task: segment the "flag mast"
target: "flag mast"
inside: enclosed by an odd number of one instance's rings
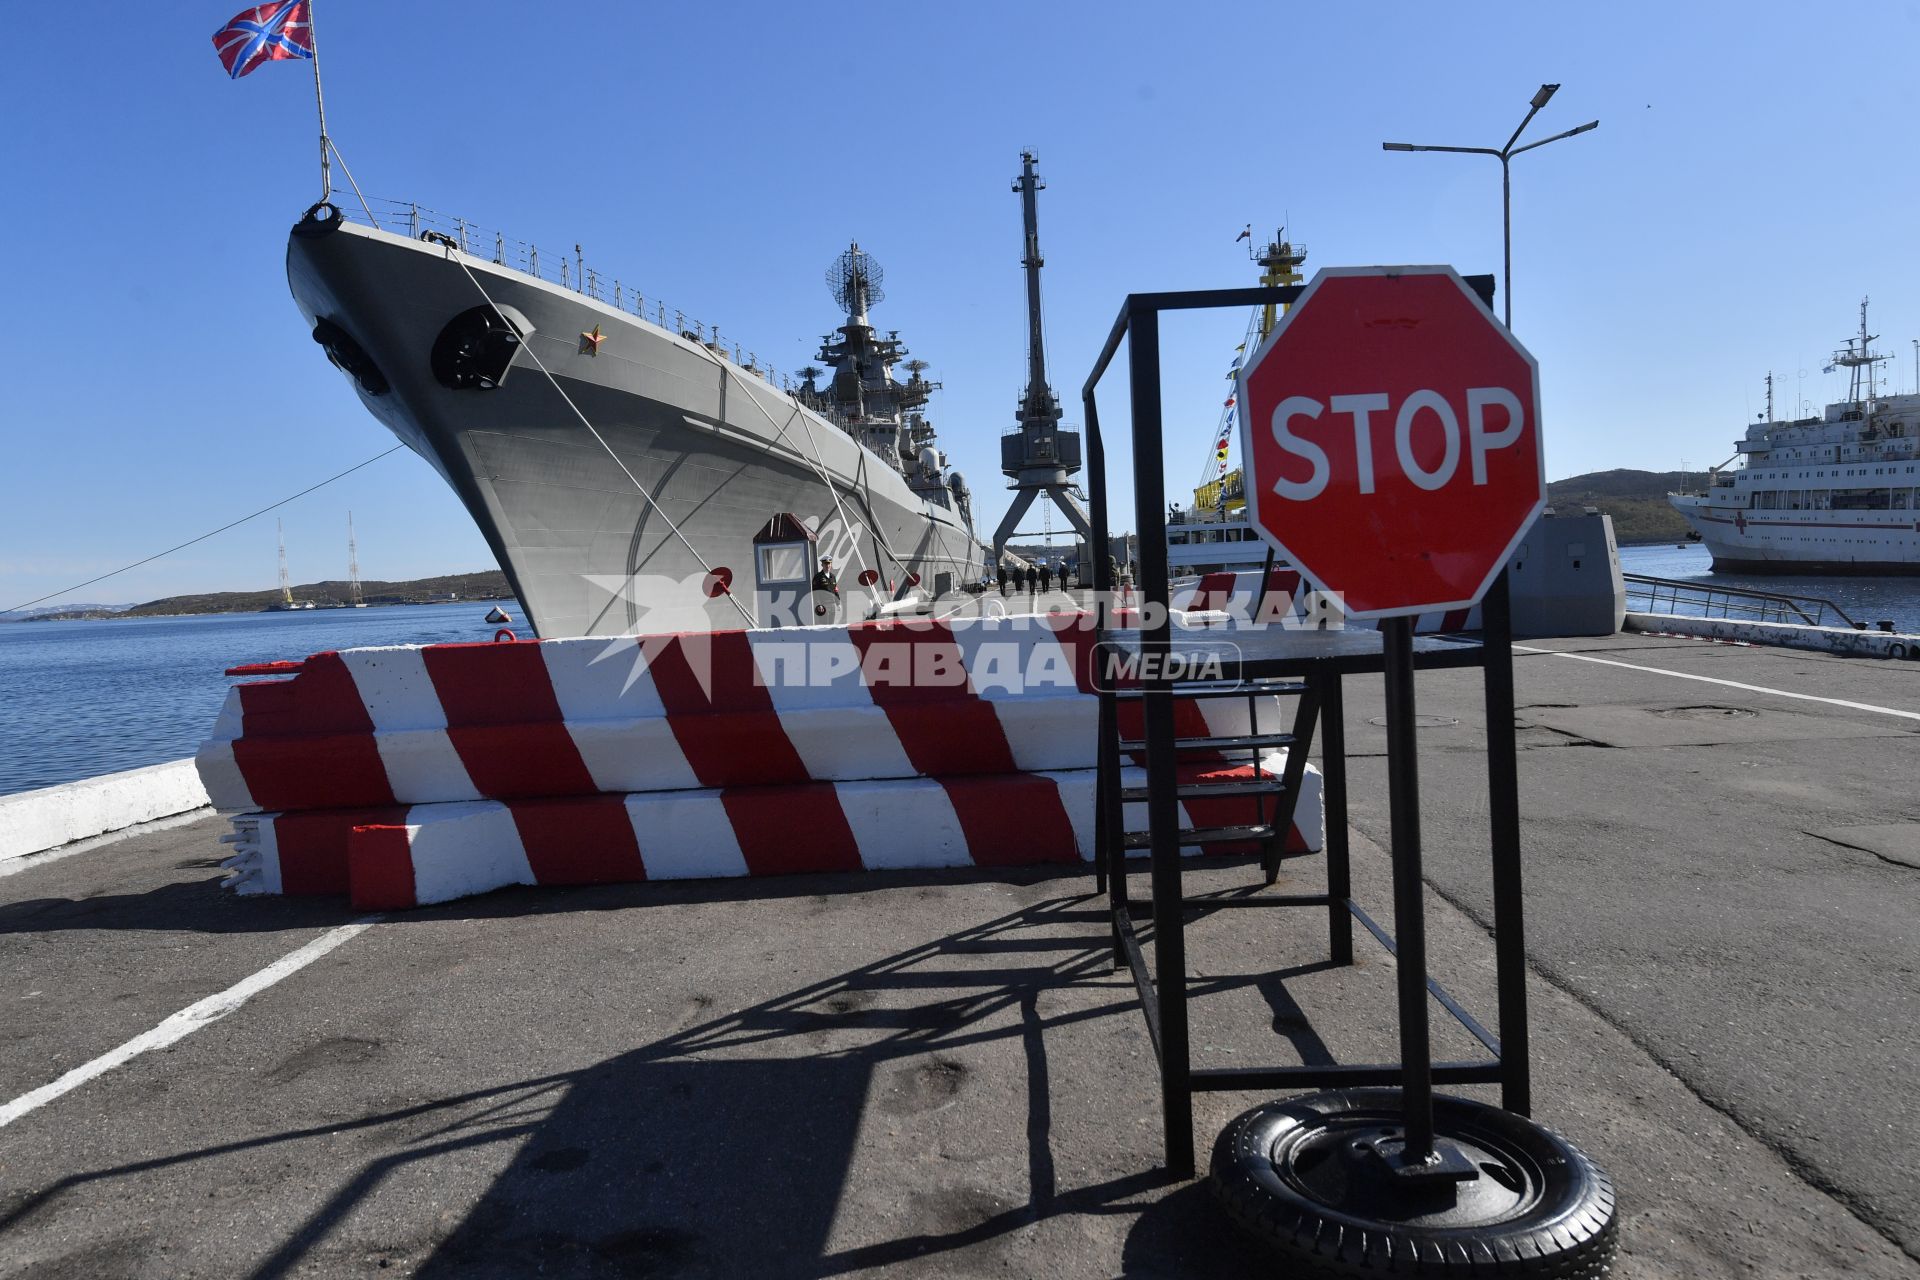
[[[322,175],[322,202],[328,201],[331,195],[330,166],[331,143],[327,132],[318,53],[317,28],[314,16],[316,5],[313,0],[309,0],[308,9],[309,38],[313,51],[312,57],[319,128]]]

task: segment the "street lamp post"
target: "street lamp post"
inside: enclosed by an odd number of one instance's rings
[[[1595,120],[1540,140],[1516,148],[1514,144],[1538,111],[1544,107],[1560,86],[1556,84],[1542,84],[1531,100],[1529,111],[1502,148],[1419,145],[1384,141],[1382,150],[1412,152],[1444,152],[1488,155],[1497,158],[1502,166],[1503,206],[1503,284],[1505,324],[1511,329],[1511,261],[1510,162],[1513,157],[1556,141],[1596,129],[1599,122]]]

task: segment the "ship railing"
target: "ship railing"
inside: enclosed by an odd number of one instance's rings
[[[1797,594],[1776,593],[1624,572],[1628,611],[1675,616],[1736,619],[1746,621],[1846,627],[1861,631],[1867,628],[1829,599]]]
[[[798,385],[788,376],[760,364],[756,353],[742,351],[738,343],[724,344],[718,325],[705,324],[672,305],[586,263],[580,245],[574,244],[572,253],[550,249],[544,256],[535,244],[415,202],[369,196],[365,201],[340,204],[340,218],[414,239],[427,239],[456,248],[471,256],[568,289],[676,333],[789,393]]]

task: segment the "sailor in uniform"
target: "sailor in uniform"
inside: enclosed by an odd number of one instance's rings
[[[831,556],[823,556],[820,561],[820,567],[812,579],[813,618],[805,620],[815,624],[831,624],[840,621],[840,591]]]

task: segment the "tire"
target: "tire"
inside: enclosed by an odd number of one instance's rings
[[[1435,1131],[1461,1149],[1483,1171],[1457,1193],[1404,1187],[1370,1153],[1356,1154],[1358,1137],[1397,1136],[1402,1114],[1398,1089],[1359,1089],[1327,1092],[1266,1104],[1236,1118],[1213,1146],[1211,1184],[1230,1217],[1292,1264],[1282,1275],[1371,1279],[1386,1271],[1399,1276],[1546,1277],[1555,1280],[1597,1280],[1611,1265],[1619,1239],[1614,1192],[1609,1177],[1572,1143],[1526,1118],[1470,1100],[1435,1096]]]

